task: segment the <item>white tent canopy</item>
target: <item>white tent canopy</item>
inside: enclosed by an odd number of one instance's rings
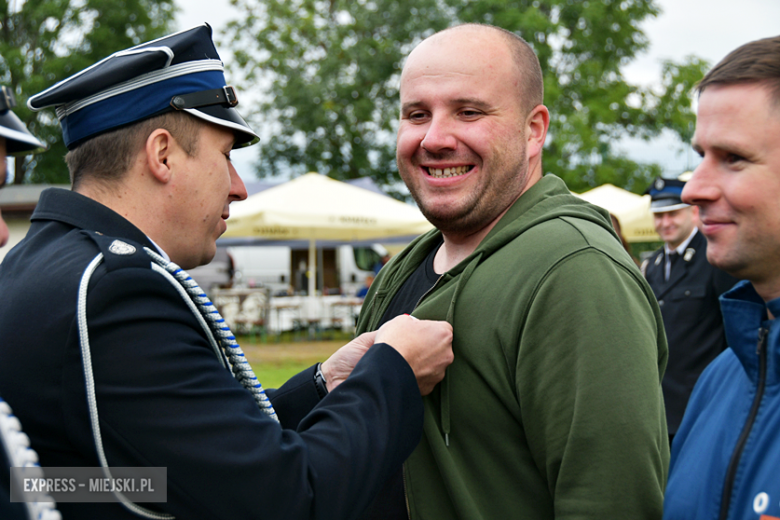
[[[652,215],[649,210],[650,206],[650,195],[640,196],[610,184],[605,184],[577,196],[605,209],[617,217],[620,223],[622,233],[628,242],[652,242],[661,240],[655,231]]]
[[[280,239],[309,239],[309,270],[316,274],[316,240],[336,240],[355,241],[421,234],[431,229],[432,225],[426,220],[417,207],[396,200],[316,173],[310,173],[251,196],[245,200],[231,204],[226,237],[262,237]],[[315,290],[315,275],[309,275],[309,295],[313,297]]]

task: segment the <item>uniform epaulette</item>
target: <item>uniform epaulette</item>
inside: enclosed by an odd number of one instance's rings
[[[641,263],[640,267],[640,271],[644,277],[645,275],[646,277],[647,268],[649,264],[649,259],[646,259]]]
[[[104,259],[103,261],[105,266],[108,271],[112,271],[116,269],[132,267],[141,267],[150,268],[151,264],[150,258],[143,249],[142,245],[130,240],[107,236],[97,231],[87,231],[85,230],[80,232],[93,240],[103,255]]]
[[[663,263],[664,254],[664,250],[665,249],[661,248],[655,251],[647,260],[646,270],[654,269]]]

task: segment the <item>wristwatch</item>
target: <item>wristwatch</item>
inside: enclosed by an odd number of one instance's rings
[[[322,363],[318,363],[314,376],[314,383],[318,394],[321,399],[325,397],[329,393],[327,388],[326,381],[323,374],[321,369]]]

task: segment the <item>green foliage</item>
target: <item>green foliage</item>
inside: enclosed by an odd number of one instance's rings
[[[709,68],[709,63],[694,56],[688,56],[682,64],[669,61],[663,63],[662,77],[663,93],[658,97],[658,101],[653,114],[656,118],[656,126],[672,129],[684,142],[690,142],[693,136],[695,128],[695,119],[691,114],[691,93],[697,83]]]
[[[25,105],[28,98],[116,51],[162,36],[168,32],[176,8],[173,0],[28,0],[10,3],[6,0],[0,0],[0,83],[13,87],[17,100],[17,106],[14,111],[34,135],[48,144],[49,150],[42,154],[17,159],[14,183],[35,182],[68,183],[68,174],[62,158],[67,151],[62,141],[58,121],[52,109],[33,114]]]
[[[659,13],[653,0],[420,0],[416,1],[362,0],[230,0],[245,16],[229,25],[227,36],[241,70],[257,92],[266,94],[254,115],[268,134],[260,147],[259,176],[316,171],[341,179],[368,175],[384,186],[399,180],[394,159],[394,139],[398,116],[398,79],[403,58],[421,39],[442,28],[464,22],[489,23],[517,33],[529,42],[538,54],[545,76],[545,103],[551,111],[551,127],[544,154],[544,171],[562,177],[573,191],[583,191],[606,182],[640,193],[660,169],[657,165],[638,164],[617,152],[614,143],[626,136],[648,139],[668,128],[688,142],[695,119],[690,107],[690,87],[702,76],[707,63],[692,57],[682,64],[665,63],[660,92],[627,84],[621,70],[649,45],[639,23]]]
[[[268,0],[231,0],[246,16],[229,24],[228,35],[238,66],[254,84],[253,88],[266,94],[255,115],[270,135],[261,146],[259,171],[262,176],[291,171],[299,174],[314,170],[341,180],[372,175],[381,185],[396,181],[394,139],[398,111],[398,81],[401,61],[411,48],[410,44],[448,25],[449,20],[435,0]]]

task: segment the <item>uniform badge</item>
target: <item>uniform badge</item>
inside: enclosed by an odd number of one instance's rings
[[[663,179],[661,178],[657,178],[654,185],[656,189],[656,190],[660,191],[664,189],[665,185],[665,183]]]
[[[695,253],[695,249],[691,248],[687,248],[685,252],[683,257],[684,261],[689,262],[694,255]]]
[[[136,252],[136,248],[129,244],[120,240],[114,240],[111,244],[108,249],[111,253],[122,256],[132,255]]]

